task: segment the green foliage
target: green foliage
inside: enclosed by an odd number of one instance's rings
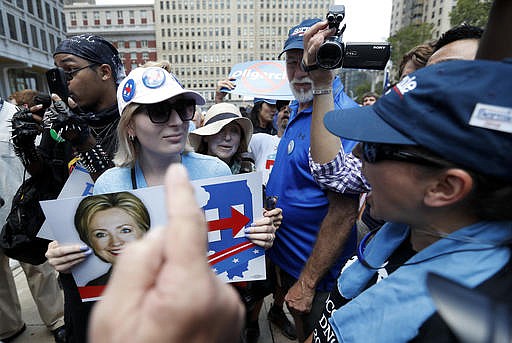
[[[354,97],[353,99],[358,102],[362,102],[362,95],[367,92],[371,91],[371,83],[369,82],[364,82],[357,86],[354,90]],[[378,95],[382,94],[383,90],[382,83],[376,83],[374,93],[378,94]]]
[[[458,0],[456,5],[453,9],[450,14],[450,21],[452,26],[456,26],[461,24],[464,22],[471,25],[480,27],[484,28],[488,20],[488,17],[492,2],[488,0],[478,1],[480,0]]]
[[[401,29],[387,39],[392,47],[391,58],[394,68],[398,68],[404,54],[416,46],[424,43],[432,39],[432,34],[433,24],[429,23],[424,23],[417,25],[410,25]]]

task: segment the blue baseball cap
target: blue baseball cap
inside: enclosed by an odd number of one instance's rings
[[[289,34],[287,39],[285,42],[283,50],[278,57],[279,59],[282,55],[282,54],[289,50],[295,49],[299,49],[304,50],[303,37],[304,33],[311,27],[322,20],[318,18],[310,18],[312,19],[307,19],[303,21],[298,25],[293,27],[289,30]]]
[[[256,104],[260,102],[264,102],[271,105],[276,105],[277,101],[278,100],[273,99],[259,98],[254,98],[253,103]]]
[[[347,109],[328,112],[323,120],[326,128],[335,135],[348,139],[367,142],[410,145],[417,145],[427,149],[444,159],[482,174],[512,181],[512,101],[510,93],[512,89],[512,58],[502,61],[450,61],[423,68],[409,75],[391,89],[372,106]]]

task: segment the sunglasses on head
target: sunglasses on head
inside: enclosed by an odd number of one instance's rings
[[[149,118],[152,123],[157,124],[163,124],[168,122],[173,110],[178,114],[180,118],[183,122],[192,120],[195,112],[195,102],[191,100],[180,100],[176,102],[163,101],[158,103],[152,104],[141,105],[141,110],[145,111]]]
[[[361,155],[365,162],[370,163],[374,163],[385,160],[390,160],[418,164],[433,167],[448,167],[449,163],[431,156],[408,150],[405,150],[403,146],[398,145],[362,142],[361,145]]]

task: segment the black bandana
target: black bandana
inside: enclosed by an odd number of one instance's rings
[[[61,53],[68,53],[85,59],[89,61],[101,64],[110,64],[117,85],[125,78],[125,70],[116,48],[110,43],[102,37],[91,34],[81,34],[83,35],[74,36],[64,40],[58,45],[54,53],[54,55]]]

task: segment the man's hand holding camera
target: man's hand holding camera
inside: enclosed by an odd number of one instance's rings
[[[309,74],[314,84],[315,88],[332,88],[332,81],[334,77],[334,73],[330,70],[321,68],[318,68],[317,61],[317,54],[318,50],[328,36],[332,36],[336,29],[330,29],[328,21],[322,21],[314,25],[304,33],[304,51],[302,63],[302,67],[305,67],[309,69]]]

